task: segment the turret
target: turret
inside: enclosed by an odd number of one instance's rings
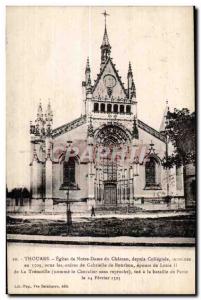
[[[50,101],[49,100],[45,116],[46,126],[46,135],[49,136],[50,136],[52,131],[53,117],[53,113],[51,107]]]
[[[87,62],[85,72],[85,77],[86,91],[87,95],[89,92],[90,94],[92,89],[91,82],[91,72],[89,62],[89,58],[87,58]]]
[[[133,123],[132,134],[132,139],[137,139],[138,140],[139,139],[139,135],[137,121],[135,115],[134,117]]]
[[[128,97],[129,99],[136,98],[136,90],[134,82],[132,70],[130,61],[129,63],[129,66],[127,75],[128,85]]]
[[[88,56],[85,70],[85,79],[86,85],[90,83],[91,83],[90,72],[91,72],[89,62],[89,58]]]
[[[166,104],[165,108],[161,122],[161,123],[159,131],[162,133],[165,131],[167,123],[167,116],[169,109],[168,101],[166,99]]]
[[[45,133],[44,125],[45,123],[45,119],[44,121],[43,116],[42,105],[40,101],[38,108],[36,121],[35,119],[35,135],[38,136],[43,136]]]

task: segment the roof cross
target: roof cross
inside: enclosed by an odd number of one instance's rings
[[[109,15],[106,11],[106,9],[102,14],[104,15],[105,21],[105,27],[106,25],[106,19],[108,15],[109,17]]]

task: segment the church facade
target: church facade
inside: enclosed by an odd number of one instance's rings
[[[30,184],[32,195],[30,206],[30,211],[58,212],[65,211],[65,202],[68,192],[72,211],[84,212],[91,209],[91,207],[109,209],[113,207],[132,206],[143,210],[178,209],[185,208],[182,167],[167,169],[162,165],[167,153],[171,154],[174,149],[163,132],[165,125],[165,114],[163,117],[161,130],[157,131],[139,119],[137,111],[138,101],[135,83],[131,63],[128,64],[127,81],[126,87],[122,82],[121,78],[111,56],[111,47],[108,36],[106,24],[105,25],[103,39],[100,49],[100,71],[92,85],[89,58],[87,62],[85,72],[85,79],[82,83],[83,99],[79,102],[82,107],[82,113],[80,117],[57,128],[53,129],[53,114],[50,102],[44,114],[40,103],[35,122],[30,124],[30,137],[31,153],[30,170],[31,175]]]

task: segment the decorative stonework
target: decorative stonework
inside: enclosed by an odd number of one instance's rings
[[[127,133],[120,127],[116,125],[107,125],[97,131],[95,138],[96,139],[96,143],[99,144],[109,145],[111,144],[116,145],[129,142],[130,140],[130,139]]]
[[[66,144],[71,143],[73,147],[79,150],[79,161],[75,166],[74,182],[77,188],[71,194],[73,200],[93,201],[94,205],[101,204],[112,204],[133,203],[139,195],[156,197],[156,190],[160,189],[160,176],[164,176],[159,156],[163,158],[166,148],[166,139],[162,134],[137,118],[137,106],[136,91],[131,63],[129,63],[127,75],[127,85],[124,84],[111,57],[111,51],[106,26],[101,47],[101,67],[94,84],[92,84],[90,64],[88,57],[85,70],[85,78],[82,84],[83,93],[82,114],[79,118],[52,130],[53,114],[49,103],[45,115],[43,114],[42,105],[39,105],[35,123],[30,122],[30,135],[32,156],[31,171],[31,185],[34,189],[35,196],[48,199],[55,197],[61,202],[65,198],[63,176],[63,162],[65,161],[67,148]],[[146,163],[144,158],[150,156],[155,159],[157,170],[154,183],[145,185],[144,172]],[[120,158],[110,161],[101,157],[101,162],[94,158],[94,153],[101,156],[98,150],[105,148],[100,146],[106,146],[112,154],[118,149]],[[147,145],[154,136],[154,142],[160,154],[156,154],[152,142],[151,147],[147,152]],[[46,192],[40,193],[41,186],[45,186]],[[146,177],[153,177],[151,170]],[[162,188],[164,193],[164,185],[162,180]],[[71,154],[75,150],[69,149]],[[68,165],[69,173],[72,169]],[[92,156],[88,157],[90,152]],[[68,102],[66,105],[68,110]]]

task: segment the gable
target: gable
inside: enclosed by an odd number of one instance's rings
[[[86,123],[86,115],[82,116],[72,121],[57,128],[52,131],[52,137],[55,138],[58,136],[59,136],[66,133],[67,132],[72,131],[72,130],[77,128]]]
[[[55,138],[81,126],[85,124],[86,124],[86,115],[84,115],[72,121],[57,128],[53,129],[52,133],[52,137]],[[138,124],[139,128],[156,138],[163,142],[164,144],[166,141],[166,140],[165,136],[153,128],[149,126],[140,120],[138,118]]]
[[[145,123],[138,119],[138,124],[139,128],[146,132],[152,136],[160,140],[165,143],[166,143],[166,139],[164,135],[163,135],[155,129]]]
[[[93,93],[93,98],[102,98],[104,99],[109,97],[108,94],[108,89],[106,81],[108,77],[108,75],[112,76],[113,79],[114,77],[114,84],[115,84],[112,88],[112,93],[111,98],[116,99],[118,99],[127,98],[126,89],[125,89],[120,77],[111,59],[112,58],[109,58],[100,74],[99,73],[96,81],[94,85],[92,93]]]

